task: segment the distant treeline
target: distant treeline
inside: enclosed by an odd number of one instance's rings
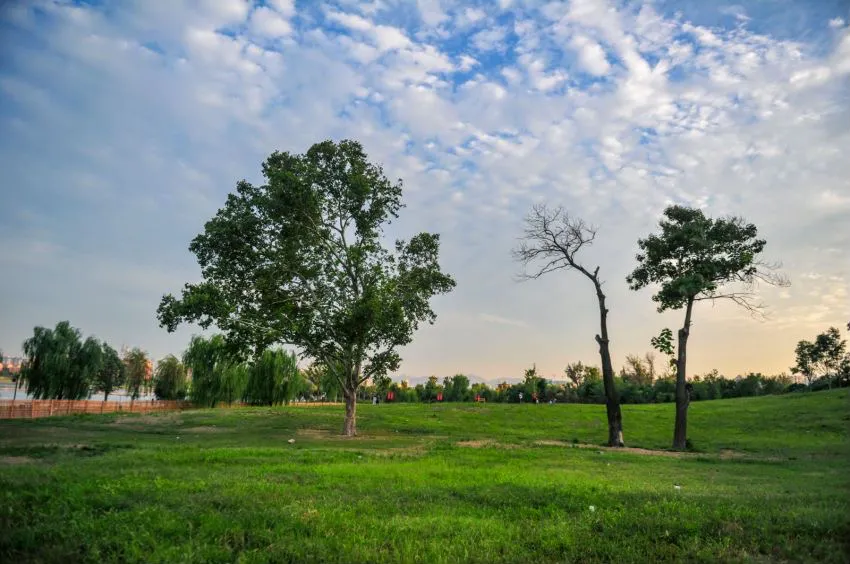
[[[295,353],[272,347],[247,359],[231,350],[223,336],[193,337],[181,359],[169,354],[154,365],[140,349],[131,349],[121,357],[108,345],[90,337],[84,340],[80,331],[61,321],[54,329],[35,328],[33,337],[24,342],[25,360],[18,381],[36,399],[84,399],[99,391],[106,397],[114,390],[124,387],[134,399],[144,392],[153,392],[158,399],[173,400],[188,399],[199,406],[214,407],[219,404],[280,405],[294,400],[319,401],[341,401],[343,395],[338,370],[315,363],[300,369]],[[485,383],[472,383],[461,373],[441,380],[432,375],[426,382],[411,386],[406,381],[396,382],[389,377],[376,378],[357,390],[358,399],[400,402],[508,402],[605,403],[606,397],[600,368],[579,363],[568,364],[564,371],[565,381],[558,382],[540,376],[535,366],[526,370],[522,382],[511,384],[504,381],[493,388]],[[715,371],[688,379],[688,391],[693,401],[764,395],[850,386],[850,363],[836,329],[831,329],[811,343],[804,341],[798,346],[798,364],[793,370],[803,375],[808,383],[795,383],[788,374],[767,376],[757,372],[729,379]],[[655,356],[650,352],[643,357],[629,355],[615,380],[622,403],[661,403],[675,401],[676,379],[671,367],[665,372],[657,371]]]
[[[565,371],[570,378],[565,382],[555,382],[538,376],[535,368],[527,370],[523,382],[511,384],[504,382],[494,387],[481,383],[470,384],[469,378],[461,374],[444,378],[441,383],[434,375],[425,383],[410,386],[405,382],[382,382],[364,387],[361,391],[361,400],[377,396],[381,401],[410,402],[429,402],[440,401],[457,402],[476,401],[516,403],[520,402],[605,403],[605,395],[599,368],[575,363]],[[688,383],[691,400],[695,401],[778,394],[806,390],[814,391],[838,387],[850,387],[850,371],[814,379],[810,385],[794,382],[791,376],[784,374],[767,376],[758,372],[732,378],[724,377],[715,370],[709,373],[692,377]],[[675,375],[652,376],[646,373],[636,373],[624,368],[615,381],[622,403],[662,403],[675,401]]]

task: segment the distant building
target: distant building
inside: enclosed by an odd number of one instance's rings
[[[23,358],[19,357],[2,357],[0,360],[0,373],[4,372],[8,372],[12,374],[16,374],[20,372],[23,361]]]

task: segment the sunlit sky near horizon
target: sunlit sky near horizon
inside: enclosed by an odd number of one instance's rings
[[[140,346],[156,358],[182,351],[197,327],[184,327],[172,335],[159,328],[154,313],[161,297],[200,277],[188,245],[241,178],[260,182],[260,163],[274,149],[302,152],[321,139],[357,138],[391,178],[404,179],[406,207],[387,237],[407,237],[424,229],[442,234],[441,264],[459,283],[454,293],[433,300],[438,321],[419,330],[395,378],[465,373],[490,382],[518,378],[534,362],[543,376],[561,378],[564,365],[575,360],[598,365],[596,305],[590,282],[571,272],[519,284],[510,252],[521,232],[523,216],[535,201],[561,205],[599,228],[598,240],[583,256],[606,280],[615,367],[630,353],[644,354],[661,328],[681,325],[682,312],[656,313],[650,290],[630,292],[624,278],[634,266],[637,239],[654,231],[665,204],[697,205],[713,216],[737,214],[756,224],[767,243],[765,259],[782,262],[791,287],[759,289],[769,317],[757,322],[731,304],[698,305],[689,350],[689,375],[717,368],[724,374],[788,372],[796,342],[850,321],[850,157],[850,3],[846,0],[647,1],[573,0],[568,2],[419,0],[329,1],[162,0],[106,1],[14,0],[0,3],[0,212],[0,350],[16,355],[35,325],[53,326],[62,319],[119,347]]]

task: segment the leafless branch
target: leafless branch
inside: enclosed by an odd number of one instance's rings
[[[718,300],[729,300],[743,308],[754,318],[762,320],[767,319],[766,307],[762,302],[758,301],[758,297],[753,292],[743,291],[741,292],[731,292],[719,294],[714,294],[696,297],[694,301],[709,301],[713,304]]]
[[[519,280],[535,279],[555,270],[572,269],[579,271],[598,285],[598,266],[592,273],[577,260],[576,256],[582,248],[593,244],[597,232],[596,228],[585,223],[582,219],[571,217],[563,207],[549,208],[544,204],[535,204],[525,219],[524,231],[517,246],[512,252],[513,258],[524,265],[524,271],[517,276]],[[529,267],[540,263],[544,264],[530,271]]]
[[[778,270],[783,266],[780,262],[757,261],[756,264],[756,271],[753,277],[753,282],[759,282],[779,287],[787,287],[791,285],[789,277]]]

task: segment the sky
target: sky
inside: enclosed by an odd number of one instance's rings
[[[581,258],[590,267],[599,266],[608,296],[612,354],[617,368],[628,354],[644,354],[661,328],[682,325],[682,311],[657,313],[650,289],[630,291],[624,278],[635,266],[638,239],[654,231],[666,204],[697,205],[711,216],[739,215],[756,224],[767,243],[764,259],[781,262],[792,286],[757,290],[768,309],[761,321],[727,303],[697,305],[689,346],[689,375],[716,369],[727,375],[789,371],[795,343],[850,320],[850,157],[850,4],[845,0],[648,1],[422,0],[266,0],[130,0],[124,1],[6,0],[0,7],[0,350],[16,355],[35,325],[53,326],[61,319],[118,347],[139,345],[155,358],[182,352],[197,327],[186,326],[169,335],[154,317],[160,298],[201,277],[188,245],[241,179],[261,183],[260,164],[274,150],[303,152],[318,140],[356,138],[390,178],[403,178],[405,209],[386,235],[391,239],[429,230],[441,234],[441,264],[458,282],[453,293],[432,300],[438,320],[421,328],[405,349],[397,379],[464,373],[491,382],[518,378],[534,363],[543,376],[560,379],[568,362],[598,363],[596,302],[590,283],[576,273],[561,272],[519,283],[520,266],[510,256],[532,204],[560,205],[598,228],[597,242]]]

